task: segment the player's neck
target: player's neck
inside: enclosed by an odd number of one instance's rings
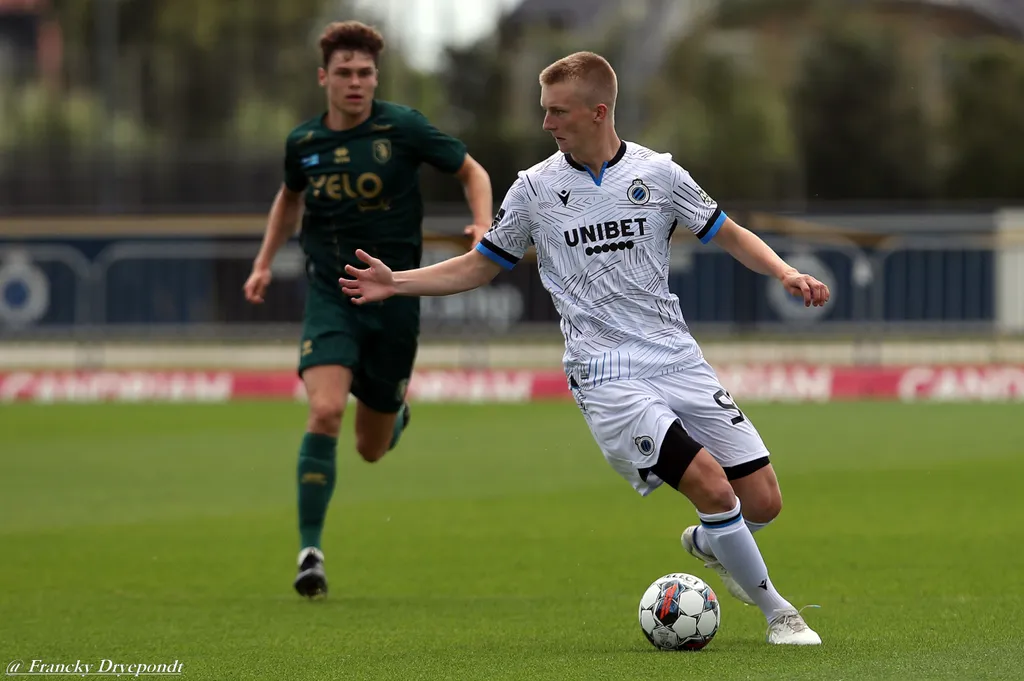
[[[364,112],[354,116],[334,108],[329,108],[325,120],[325,124],[330,130],[337,131],[343,131],[352,129],[360,125],[369,119],[372,113],[372,106],[367,108]]]
[[[621,145],[621,141],[614,130],[610,130],[602,135],[589,146],[571,154],[576,162],[590,169],[595,176],[599,176],[605,164],[611,161],[618,153]]]

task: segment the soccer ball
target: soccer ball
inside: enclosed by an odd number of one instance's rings
[[[658,579],[644,592],[639,605],[639,623],[644,634],[655,647],[662,650],[698,650],[704,648],[713,639],[720,625],[720,606],[714,591],[702,580],[692,575],[683,573],[672,573]]]

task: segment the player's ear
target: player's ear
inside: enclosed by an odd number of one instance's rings
[[[604,104],[599,104],[595,107],[594,116],[594,122],[597,123],[602,121],[606,119],[608,110],[607,106]]]
[[[322,67],[318,67],[317,74],[318,72],[318,82],[321,87],[325,86],[327,78],[327,74],[326,70]]]

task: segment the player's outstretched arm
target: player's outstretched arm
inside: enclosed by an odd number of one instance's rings
[[[407,296],[445,296],[474,289],[492,280],[501,271],[502,267],[475,250],[424,268],[394,272],[380,260],[357,248],[356,256],[369,267],[361,269],[348,265],[344,268],[351,279],[338,279],[343,291],[357,304],[380,301],[396,295]]]
[[[302,206],[302,193],[293,191],[283,184],[274,201],[269,214],[267,227],[261,247],[253,264],[252,271],[244,286],[245,295],[248,301],[254,303],[262,303],[264,294],[271,281],[271,265],[276,254],[295,232]]]
[[[824,305],[830,298],[830,292],[827,286],[810,275],[803,274],[786,263],[775,251],[756,235],[727,217],[714,239],[716,243],[749,269],[763,275],[772,276],[779,280],[791,295],[802,297],[806,307]]]

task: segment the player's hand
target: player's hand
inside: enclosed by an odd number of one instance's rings
[[[270,267],[254,266],[252,271],[244,286],[244,291],[246,299],[250,302],[256,304],[260,304],[264,302],[264,295],[271,281],[272,277]]]
[[[464,228],[464,236],[471,240],[470,249],[474,249],[490,228],[490,225],[479,225],[471,224]]]
[[[381,301],[394,295],[396,291],[394,276],[392,270],[380,260],[371,256],[360,248],[354,252],[358,258],[370,267],[359,269],[350,265],[346,265],[345,270],[353,279],[340,278],[339,283],[344,293],[352,298],[355,304]]]
[[[813,277],[799,272],[795,270],[791,270],[782,277],[781,281],[787,292],[794,296],[803,298],[805,307],[821,307],[830,299],[830,291],[826,285]]]

